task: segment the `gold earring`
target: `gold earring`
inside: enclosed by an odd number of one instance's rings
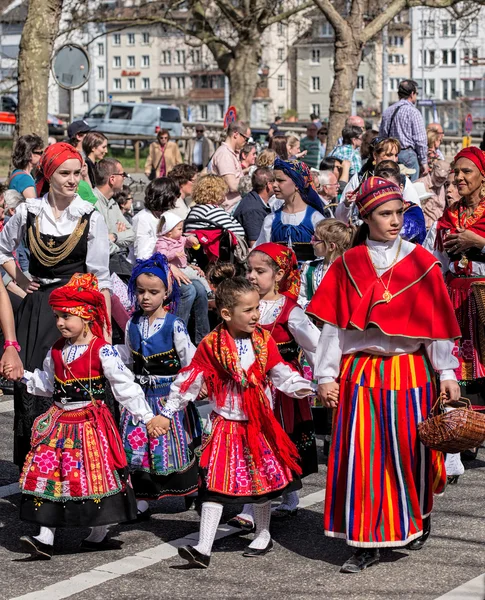
[[[84,325],[83,336],[83,338],[86,338],[88,334],[89,328],[88,324],[86,322]]]
[[[275,281],[274,288],[274,293],[277,294],[279,293],[279,285],[278,281]]]

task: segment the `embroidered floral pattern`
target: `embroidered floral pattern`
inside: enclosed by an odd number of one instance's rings
[[[55,453],[51,450],[47,450],[41,454],[35,456],[34,460],[37,464],[41,473],[46,474],[53,470],[56,466],[56,457]]]
[[[140,427],[136,427],[127,437],[128,440],[131,446],[135,451],[141,448],[148,442],[148,438],[144,430]]]

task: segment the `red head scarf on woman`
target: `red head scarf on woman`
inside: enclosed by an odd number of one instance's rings
[[[480,171],[481,175],[485,177],[485,152],[479,149],[478,147],[474,146],[462,149],[454,158],[454,164],[461,158],[465,158],[473,162],[477,167]]]
[[[298,268],[298,264],[295,253],[289,248],[280,244],[274,243],[264,243],[254,248],[255,251],[261,252],[269,256],[277,264],[279,268],[284,270],[285,273],[283,278],[279,283],[278,293],[297,301],[300,287],[300,274]]]
[[[355,194],[355,202],[361,217],[364,218],[368,217],[370,213],[386,202],[397,200],[403,201],[402,193],[397,185],[383,178],[373,176],[365,180]]]
[[[91,274],[75,273],[67,284],[55,290],[50,294],[49,301],[50,306],[55,310],[77,316],[90,323],[92,332],[95,336],[103,339],[103,328],[106,326],[109,333],[110,327],[104,296],[98,290],[98,282],[96,276]]]
[[[39,197],[43,194],[44,187],[49,181],[55,171],[66,161],[70,159],[79,159],[81,167],[83,163],[83,159],[81,155],[71,144],[64,142],[58,142],[47,147],[43,154],[42,158],[39,165],[39,174],[37,178],[36,187],[37,194]]]

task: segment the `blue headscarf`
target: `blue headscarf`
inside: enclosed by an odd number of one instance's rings
[[[281,170],[293,181],[305,203],[319,212],[325,217],[325,207],[320,197],[313,186],[313,181],[310,169],[305,163],[297,160],[290,160],[286,161],[276,157],[274,164],[274,170]]]
[[[161,279],[167,290],[167,297],[165,304],[169,312],[174,313],[176,310],[180,295],[180,289],[178,283],[171,276],[168,262],[165,256],[159,253],[155,253],[149,259],[141,260],[137,260],[128,284],[128,293],[132,302],[138,310],[139,307],[136,296],[136,281],[139,276],[144,273],[150,273]]]

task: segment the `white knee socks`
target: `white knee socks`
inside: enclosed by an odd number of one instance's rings
[[[237,516],[242,518],[250,522],[254,525],[254,517],[253,504],[245,504],[243,507],[242,511]]]
[[[199,539],[198,544],[194,547],[197,551],[205,555],[210,556],[212,547],[223,510],[223,506],[221,504],[212,502],[204,502],[202,505]]]
[[[261,550],[267,547],[271,539],[270,531],[269,530],[271,515],[271,502],[269,501],[264,504],[253,504],[255,526],[256,524],[256,531],[254,539],[248,547]]]
[[[106,536],[108,532],[108,526],[97,526],[91,528],[91,532],[89,536],[84,540],[89,542],[98,543],[102,542]]]
[[[40,533],[33,538],[44,544],[53,545],[54,541],[54,537],[56,529],[54,528],[45,527],[41,526]]]

